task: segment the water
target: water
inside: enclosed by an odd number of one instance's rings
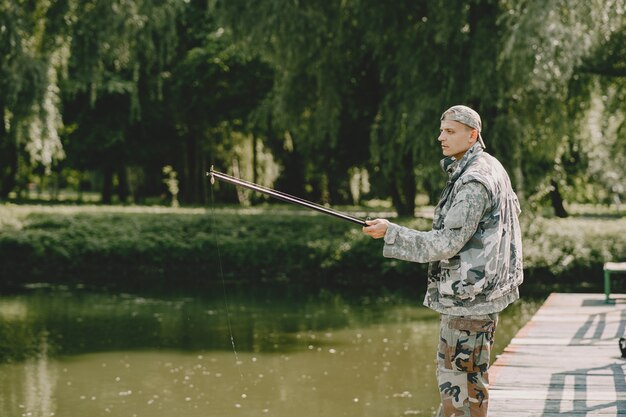
[[[0,417],[90,416],[209,417],[249,416],[304,417],[431,416],[438,405],[434,361],[438,330],[438,315],[421,306],[419,301],[390,296],[351,298],[325,292],[314,295],[272,294],[257,290],[229,292],[230,318],[237,356],[233,350],[223,296],[183,297],[141,297],[42,287],[19,294],[0,297]],[[500,352],[523,323],[527,321],[539,305],[537,301],[521,301],[502,314],[494,352]]]

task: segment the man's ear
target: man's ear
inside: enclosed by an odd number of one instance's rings
[[[478,136],[478,132],[477,129],[471,129],[471,133],[470,138],[472,144],[474,144],[477,140]]]

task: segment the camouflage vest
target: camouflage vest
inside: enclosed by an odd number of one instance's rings
[[[500,311],[519,297],[518,288],[523,279],[521,233],[518,218],[520,207],[517,197],[513,190],[507,173],[499,161],[487,153],[479,146],[473,146],[457,164],[450,158],[442,159],[442,168],[448,171],[450,178],[442,193],[440,201],[435,210],[433,229],[437,230],[442,229],[448,212],[460,187],[471,181],[479,181],[487,190],[490,198],[488,211],[484,214],[475,233],[458,254],[449,259],[429,263],[429,283],[425,304],[440,312],[453,315],[486,314]]]

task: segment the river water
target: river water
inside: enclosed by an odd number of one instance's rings
[[[421,300],[396,296],[344,296],[325,291],[310,295],[263,290],[218,288],[212,293],[193,296],[150,297],[126,294],[95,293],[84,290],[40,286],[16,294],[0,296],[0,417],[100,417],[111,416],[144,417],[261,417],[341,417],[432,416],[438,405],[434,362],[438,330],[438,315],[421,306]],[[495,354],[499,353],[539,306],[540,301],[522,300],[503,312],[496,337]]]

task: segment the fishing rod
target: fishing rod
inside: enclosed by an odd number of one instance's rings
[[[286,202],[298,205],[348,221],[352,222],[364,227],[368,226],[364,220],[323,206],[301,198],[290,195],[280,191],[275,190],[222,173],[213,169],[212,165],[210,171],[205,174],[211,178],[211,182],[213,185],[216,179],[239,186],[250,189]]]

